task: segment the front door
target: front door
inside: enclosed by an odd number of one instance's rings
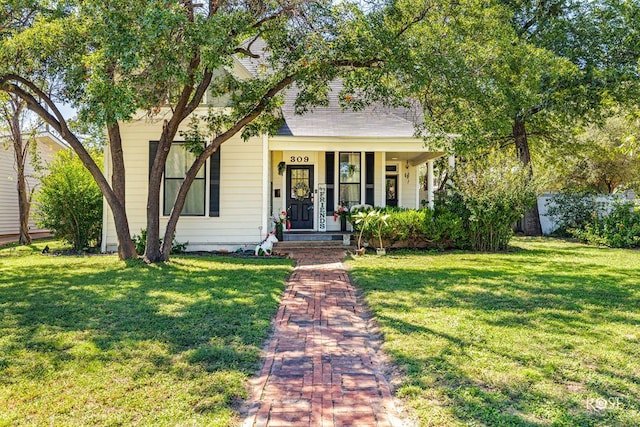
[[[313,196],[314,192],[313,173],[313,166],[288,166],[287,171],[287,208],[291,229],[313,229]]]
[[[398,188],[398,175],[386,175],[386,206],[394,206],[392,207],[398,206],[398,196],[397,192]]]

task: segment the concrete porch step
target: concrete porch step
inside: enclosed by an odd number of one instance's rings
[[[279,251],[288,251],[294,249],[324,248],[342,248],[347,249],[353,246],[351,245],[344,245],[342,240],[327,240],[323,241],[288,241],[278,242],[274,244],[273,248],[274,252]]]
[[[283,234],[283,239],[285,242],[302,241],[338,241],[342,242],[344,234],[352,234],[348,233],[333,232],[335,233],[325,232],[320,233],[318,232],[288,232]]]

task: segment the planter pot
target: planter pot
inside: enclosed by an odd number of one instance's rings
[[[377,255],[382,256],[386,255],[386,249],[384,248],[377,248],[376,251]]]
[[[342,233],[347,231],[347,220],[346,216],[342,215],[340,217],[340,225]]]
[[[275,235],[278,240],[279,241],[283,241],[283,224],[281,223],[277,223],[275,226]]]
[[[366,248],[362,247],[364,248],[360,248],[355,251],[355,254],[359,256],[361,256],[365,254],[366,250]]]

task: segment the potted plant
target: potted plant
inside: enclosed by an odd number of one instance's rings
[[[285,226],[289,230],[289,223],[287,213],[286,211],[283,211],[278,214],[274,215],[272,219],[275,225],[275,235],[278,241],[283,241],[283,230]]]
[[[372,223],[377,216],[379,211],[371,210],[368,211],[359,211],[352,217],[354,226],[356,226],[358,233],[356,254],[360,255],[364,254],[366,248],[363,246],[362,239],[365,232],[371,227]]]
[[[387,225],[387,220],[390,215],[388,214],[383,214],[378,211],[372,211],[371,225],[374,229],[377,235],[379,245],[376,249],[377,255],[386,255],[386,250],[383,246],[382,239],[382,228]]]
[[[339,204],[334,211],[334,221],[337,221],[339,217],[340,219],[340,224],[342,233],[343,232],[348,231],[346,230],[347,224],[347,218],[349,214],[349,209],[345,206],[341,204]]]

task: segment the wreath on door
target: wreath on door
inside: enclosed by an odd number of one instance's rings
[[[294,185],[292,189],[292,193],[293,198],[300,200],[305,199],[309,197],[310,189],[308,185],[303,181],[300,181]]]

